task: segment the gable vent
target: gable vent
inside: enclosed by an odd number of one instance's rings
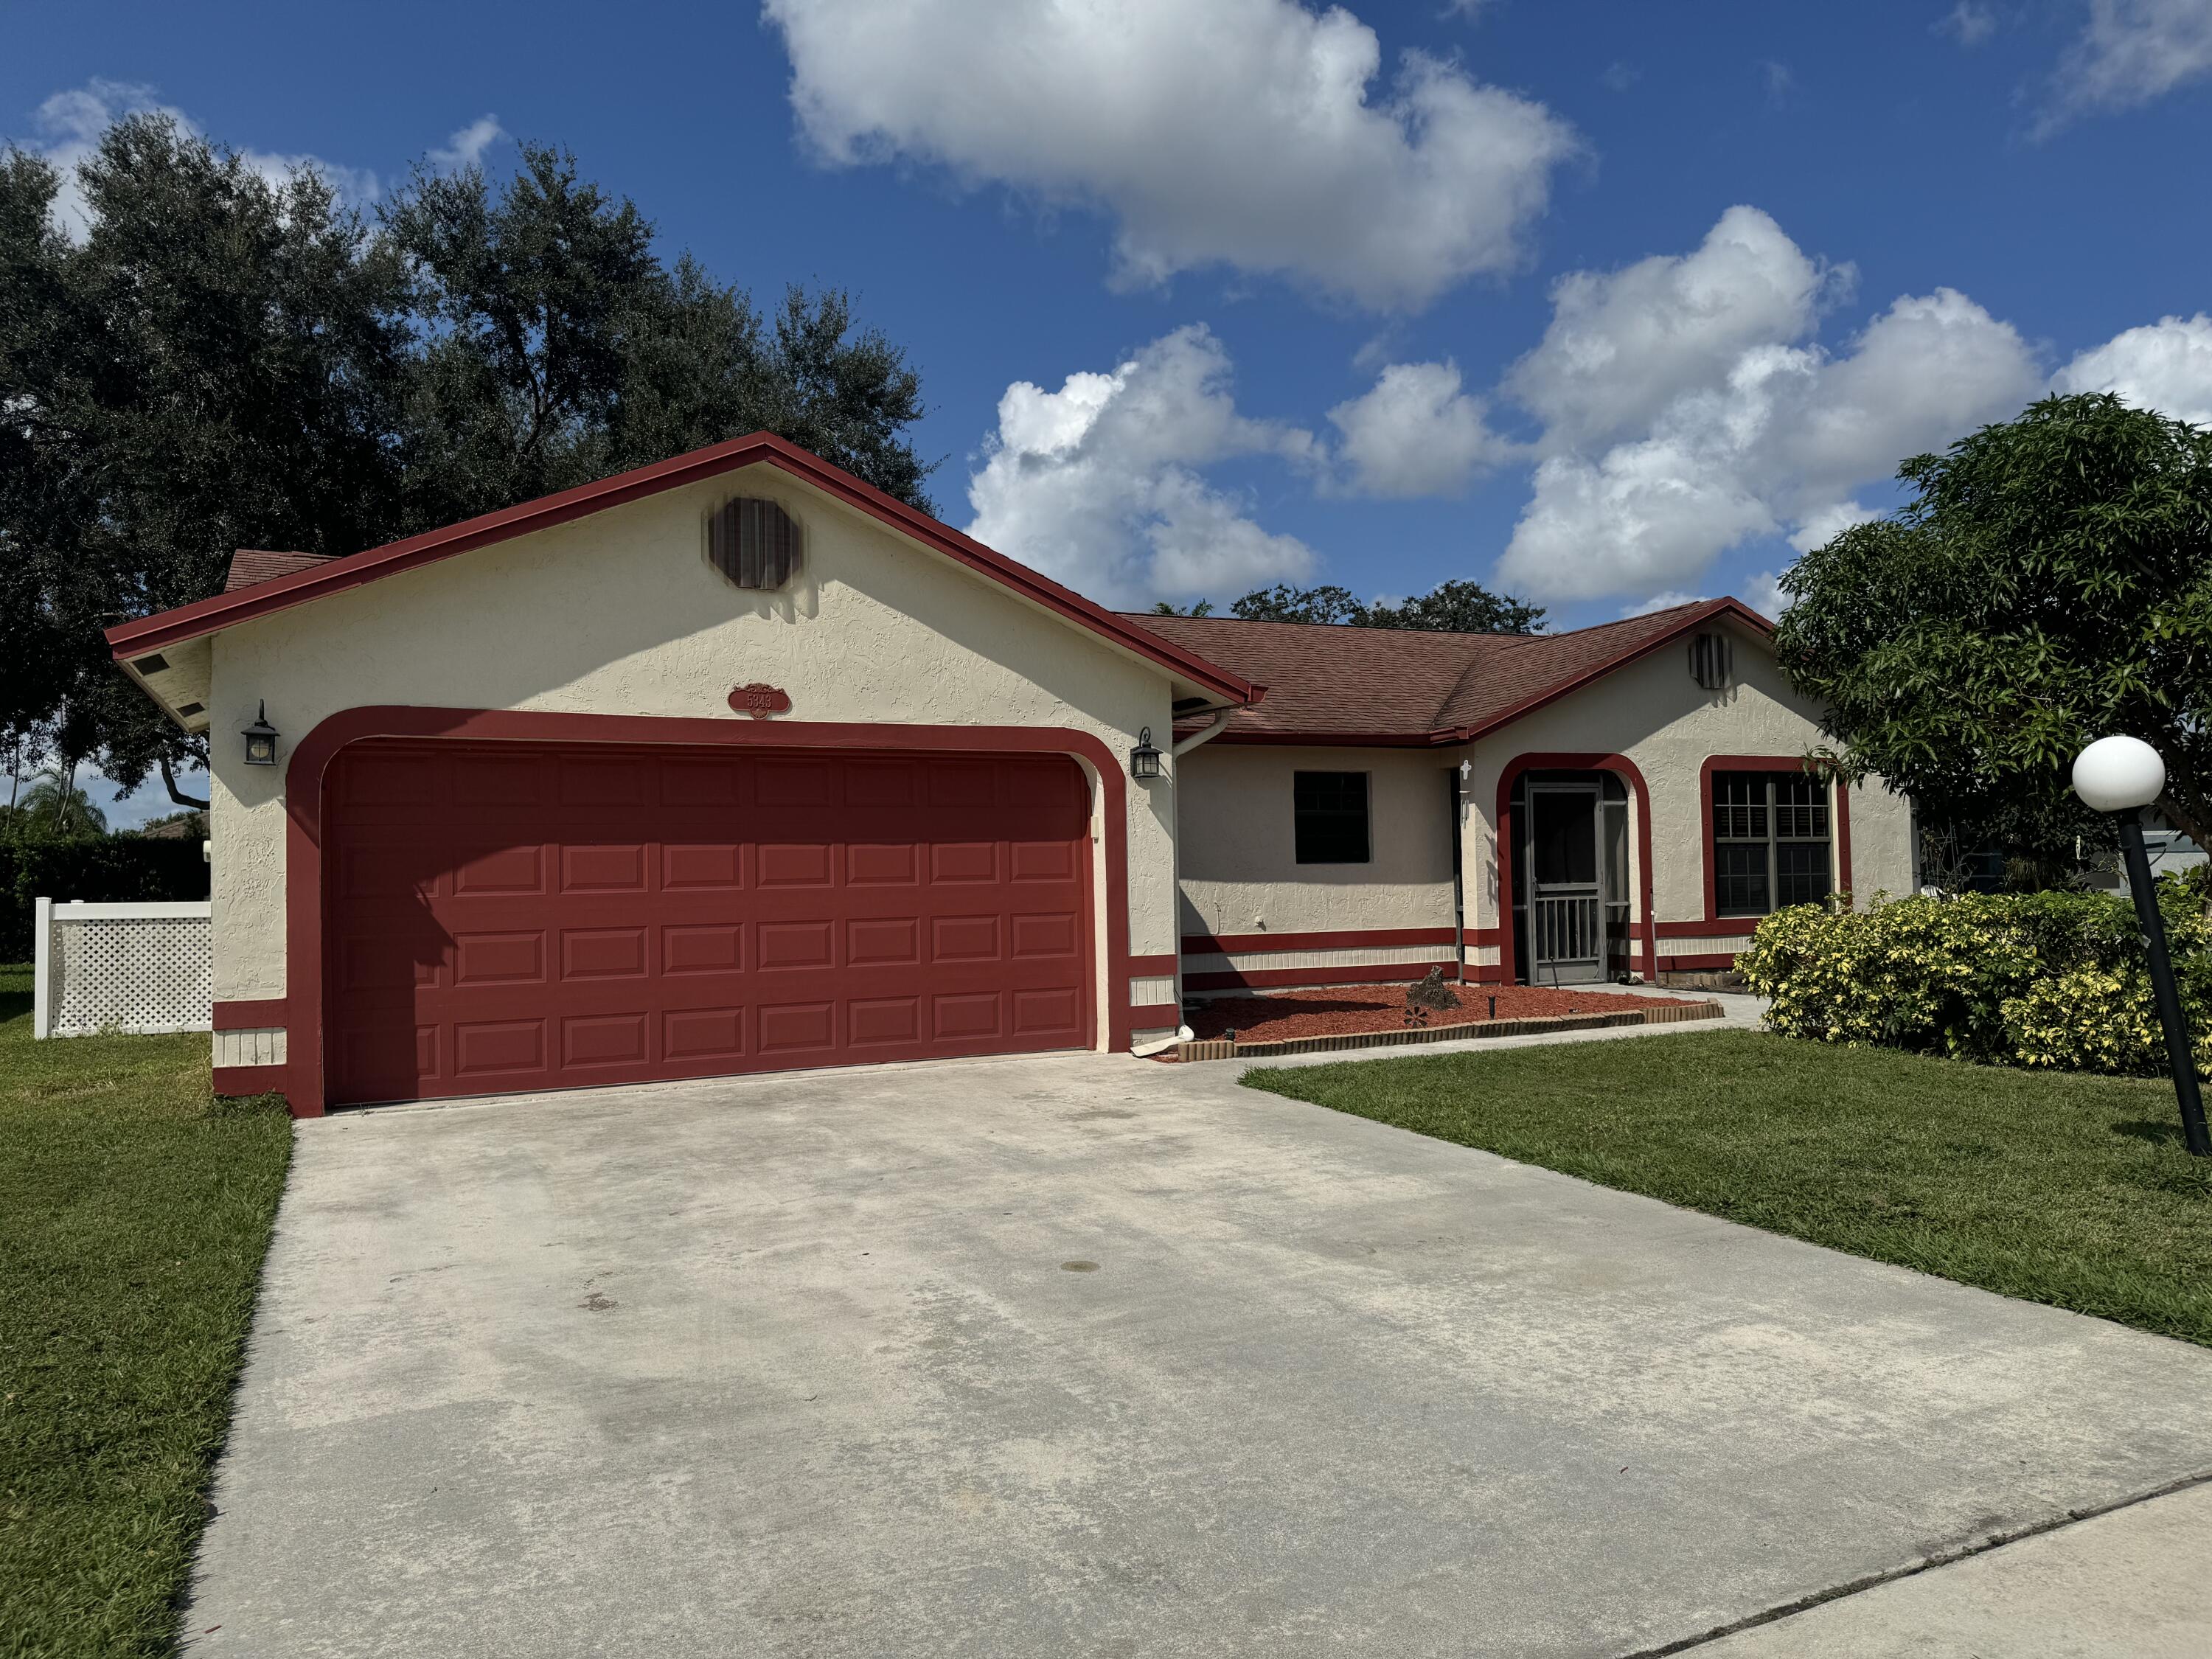
[[[1711,692],[1725,690],[1730,683],[1732,672],[1732,643],[1727,635],[1717,633],[1701,633],[1693,636],[1690,643],[1689,659],[1692,678],[1700,687]]]
[[[763,499],[738,497],[714,512],[708,524],[708,560],[723,576],[742,590],[774,590],[786,586],[799,562],[799,526],[776,502]]]
[[[203,713],[204,705],[197,702],[190,702],[180,705],[176,711],[179,718],[190,718]]]
[[[132,665],[140,673],[149,675],[161,673],[167,671],[168,665],[164,656],[157,653],[136,659]]]

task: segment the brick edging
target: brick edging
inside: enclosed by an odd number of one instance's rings
[[[1259,1057],[1598,1029],[1670,1024],[1723,1018],[1726,1011],[1717,1002],[1664,1002],[1644,1009],[1599,1014],[1509,1018],[1436,1026],[1412,1026],[1372,1031],[1324,1035],[1268,1042],[1237,1041],[1225,1038],[1187,1040],[1177,1044],[1176,1060],[1191,1061]]]

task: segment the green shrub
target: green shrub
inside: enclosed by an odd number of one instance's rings
[[[2138,923],[2130,900],[2112,895],[2051,891],[1878,902],[1870,910],[1832,913],[1821,906],[1793,907],[1764,919],[1738,965],[1753,988],[1771,999],[1768,1024],[1785,1035],[1832,1042],[1893,1047],[1979,1062],[2138,1075],[2160,1073],[2166,1062]],[[2177,878],[2160,883],[2160,904],[2199,1064],[2212,1066],[2212,937],[2197,895]]]
[[[210,893],[209,870],[200,841],[113,836],[46,841],[0,841],[0,960],[31,961],[33,957],[35,898],[100,902],[205,900]]]

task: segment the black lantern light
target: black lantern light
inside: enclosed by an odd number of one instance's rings
[[[246,742],[246,759],[247,765],[272,766],[276,763],[276,742],[279,733],[266,722],[264,702],[258,707],[256,721],[241,732]]]
[[[1147,726],[1140,731],[1139,744],[1130,753],[1130,771],[1132,778],[1138,781],[1158,780],[1162,775],[1162,751],[1153,744],[1150,729]]]

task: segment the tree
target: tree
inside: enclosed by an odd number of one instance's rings
[[[2212,845],[2212,434],[2098,393],[2044,398],[2012,422],[1984,428],[1945,452],[1907,459],[1899,475],[1917,494],[1896,515],[1850,529],[1806,556],[1783,581],[1796,601],[1780,622],[1777,649],[1795,684],[1828,710],[1824,721],[1852,776],[1875,773],[1916,799],[1929,821],[1970,828],[2045,865],[2070,867],[2076,837],[2109,845],[2112,828],[2070,793],[2070,763],[2087,741],[2115,732],[2138,736],[2159,749],[2169,771],[2165,812],[2200,845]]]
[[[1247,593],[1231,606],[1237,617],[1254,620],[1452,632],[1529,634],[1540,630],[1545,610],[1492,593],[1474,582],[1455,579],[1444,581],[1427,594],[1411,598],[1396,605],[1358,601],[1348,589],[1331,584],[1307,589],[1284,584]]]
[[[1166,617],[1180,616],[1202,618],[1212,615],[1214,608],[1211,600],[1200,599],[1194,603],[1180,607],[1164,600],[1156,602],[1150,614]]]
[[[11,831],[22,838],[45,840],[104,834],[106,827],[105,815],[76,780],[76,768],[58,763],[40,773],[23,792],[11,817]]]
[[[447,175],[422,170],[382,215],[383,228],[414,273],[418,354],[407,407],[406,488],[410,520],[422,529],[497,508],[755,430],[772,430],[909,503],[930,510],[922,486],[930,468],[900,434],[922,415],[919,377],[879,331],[854,329],[848,295],[835,289],[813,296],[793,286],[766,325],[743,292],[717,283],[687,254],[670,271],[653,252],[653,228],[630,200],[614,198],[579,176],[575,157],[562,149],[526,145],[520,170],[496,191],[480,167]]]
[[[50,210],[59,178],[40,159],[13,152],[0,162],[0,405],[10,410],[0,490],[0,653],[6,657],[4,723],[47,727],[51,746],[70,764],[93,757],[125,788],[158,768],[179,805],[202,805],[176,787],[175,770],[204,760],[204,744],[173,726],[112,668],[100,631],[117,620],[194,601],[217,589],[233,550],[241,545],[349,553],[398,532],[398,476],[390,443],[401,368],[401,267],[312,171],[276,183],[163,117],[137,117],[113,125],[77,172],[91,224],[82,246],[70,246],[53,227]]]

